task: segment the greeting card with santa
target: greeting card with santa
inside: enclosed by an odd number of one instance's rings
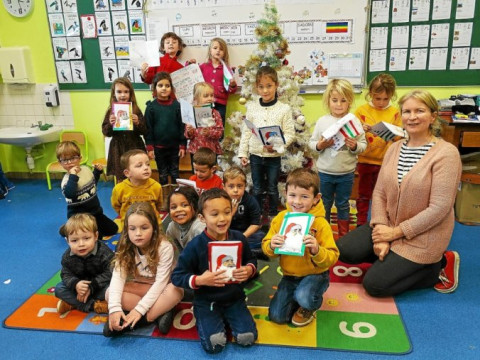
[[[296,213],[288,212],[285,216],[281,226],[280,233],[281,235],[285,235],[285,242],[283,246],[274,250],[275,254],[299,256],[304,256],[305,246],[303,242],[304,236],[308,234],[312,223],[315,217],[311,214],[305,213]]]
[[[225,279],[227,284],[237,282],[232,274],[234,270],[241,267],[242,259],[242,241],[213,241],[208,243],[209,269],[212,272],[223,270],[225,270]]]

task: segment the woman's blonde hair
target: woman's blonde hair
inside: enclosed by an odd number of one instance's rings
[[[352,84],[348,81],[343,79],[334,79],[329,82],[323,95],[323,102],[326,109],[329,109],[329,103],[332,93],[335,91],[341,96],[347,100],[349,104],[349,110],[352,105],[354,101],[354,92]]]
[[[429,92],[425,90],[414,90],[405,94],[399,99],[398,104],[401,114],[403,105],[407,100],[412,98],[417,100],[421,102],[428,107],[431,112],[435,117],[434,122],[430,126],[430,130],[431,134],[437,137],[440,136],[442,131],[439,117],[438,116],[439,107],[436,98]]]
[[[209,46],[208,50],[207,59],[211,61],[212,60],[211,53],[211,49],[213,46],[214,42],[217,42],[224,53],[223,61],[224,61],[226,65],[229,65],[229,56],[227,44],[222,38],[216,37],[211,40]]]
[[[146,202],[138,202],[132,204],[127,211],[124,221],[124,224],[120,240],[118,243],[114,259],[113,260],[114,266],[120,270],[124,276],[131,277],[135,276],[137,271],[135,257],[136,252],[135,251],[136,247],[129,238],[128,231],[129,226],[128,221],[131,215],[135,214],[143,216],[149,221],[153,228],[152,238],[146,249],[142,249],[142,252],[146,259],[150,270],[155,275],[160,256],[158,251],[160,244],[164,237],[160,229],[155,211],[150,203]]]

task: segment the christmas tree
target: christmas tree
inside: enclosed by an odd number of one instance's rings
[[[254,92],[257,70],[262,66],[269,65],[277,71],[279,83],[277,91],[278,100],[289,105],[292,110],[292,120],[295,124],[296,134],[296,141],[289,145],[282,156],[282,172],[285,174],[296,168],[313,166],[313,154],[307,145],[310,138],[310,130],[300,109],[303,104],[303,100],[299,95],[299,77],[294,75],[292,67],[288,66],[288,62],[285,57],[289,54],[288,43],[283,37],[281,29],[278,25],[279,16],[274,0],[265,5],[265,10],[262,18],[258,20],[255,32],[258,42],[258,47],[246,62],[243,84],[239,101],[243,106],[247,101],[259,101],[258,96]],[[224,170],[232,164],[241,164],[237,156],[241,135],[244,128],[245,115],[240,112],[234,112],[226,121],[231,127],[230,135],[224,138],[222,145],[224,153],[220,160],[220,165]],[[285,184],[283,179],[279,182],[279,192],[283,197]],[[249,183],[251,183],[248,167],[246,171]]]

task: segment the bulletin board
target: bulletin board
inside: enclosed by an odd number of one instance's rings
[[[472,0],[373,0],[371,3],[369,21],[369,48],[367,68],[367,80],[369,81],[382,72],[387,72],[394,76],[399,86],[459,86],[480,85],[480,2]]]
[[[195,58],[198,64],[205,61],[210,40],[214,37],[223,37],[227,42],[230,55],[230,67],[239,68],[257,48],[256,38],[254,32],[257,20],[261,18],[264,11],[264,4],[270,0],[170,0],[138,0],[142,5],[145,31],[141,34],[133,33],[131,24],[127,25],[127,35],[99,34],[97,38],[84,38],[82,33],[78,36],[82,50],[81,59],[56,60],[58,82],[61,90],[86,90],[109,89],[113,80],[107,79],[105,61],[109,64],[117,64],[116,73],[122,76],[128,62],[128,57],[115,55],[112,59],[104,59],[105,51],[100,50],[106,38],[111,38],[116,47],[118,37],[121,44],[127,36],[130,39],[147,39],[147,33],[157,25],[180,35],[187,46],[180,57],[181,62]],[[366,26],[367,22],[369,0],[344,1],[326,0],[277,0],[276,4],[280,18],[279,26],[283,29],[283,35],[289,43],[290,54],[286,56],[288,63],[303,79],[302,88],[304,92],[322,90],[331,78],[340,77],[350,80],[355,87],[362,88],[365,83]],[[109,5],[109,10],[101,12],[108,14],[111,27],[115,27],[118,12],[124,11],[131,23],[131,6],[135,1],[110,0],[101,2]],[[58,67],[58,63],[70,63],[71,75],[73,79],[79,70],[72,70],[79,62],[83,62],[87,81],[66,82]],[[94,11],[100,0],[77,0],[76,4],[79,21],[82,15],[97,15],[100,11]],[[138,69],[129,69],[136,89],[148,89],[147,85],[140,82]],[[64,36],[53,36],[54,30],[50,20],[50,30],[52,34],[52,50],[57,55],[55,40]],[[114,2],[124,3],[124,10],[118,10],[113,7]],[[46,0],[49,17],[52,10],[48,8],[52,1]],[[67,28],[65,9],[63,13]],[[67,41],[71,36],[65,35]],[[157,34],[160,38],[162,33]]]

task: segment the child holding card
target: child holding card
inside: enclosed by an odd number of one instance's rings
[[[394,78],[388,74],[383,73],[378,75],[370,82],[368,92],[366,96],[367,103],[357,108],[354,115],[360,120],[366,133],[367,147],[365,151],[359,155],[357,169],[359,177],[358,198],[356,199],[357,215],[357,226],[363,225],[367,220],[369,205],[384,156],[392,141],[385,141],[382,137],[378,136],[372,131],[372,127],[377,124],[383,122],[401,127],[402,125],[400,114],[398,109],[391,104],[391,100],[396,98],[396,83]]]
[[[247,307],[245,300],[244,283],[256,273],[256,261],[253,257],[245,237],[239,232],[229,229],[233,214],[231,200],[228,194],[223,189],[213,188],[202,193],[199,200],[198,208],[200,220],[206,224],[206,230],[188,243],[180,255],[177,265],[172,274],[172,283],[177,286],[194,290],[193,309],[198,332],[202,346],[208,353],[217,353],[223,350],[227,340],[225,326],[229,325],[236,343],[242,346],[250,346],[257,340],[257,331],[255,323]],[[223,267],[231,267],[234,263],[236,268],[231,272],[234,283]]]
[[[262,250],[269,257],[277,256],[274,252],[281,253],[280,249],[284,247],[287,237],[298,238],[299,231],[304,235],[300,238],[303,243],[298,247],[303,248],[303,253],[292,255],[280,255],[280,265],[283,275],[277,290],[269,306],[269,319],[275,323],[284,324],[290,322],[296,326],[304,326],[313,321],[316,312],[320,307],[323,300],[322,296],[329,286],[329,268],[335,264],[339,256],[339,252],[336,246],[330,226],[325,219],[325,210],[321,198],[319,177],[312,169],[300,168],[291,172],[287,177],[286,186],[287,209],[279,213],[272,221],[269,231],[262,242]],[[307,214],[313,215],[313,221],[303,221]],[[305,226],[298,226],[301,221]]]
[[[318,158],[316,163],[320,178],[323,201],[325,205],[325,219],[330,222],[330,213],[334,200],[337,210],[338,235],[343,237],[349,230],[350,205],[349,201],[354,181],[354,174],[357,162],[357,155],[364,151],[367,146],[364,133],[358,120],[349,111],[354,99],[353,87],[349,81],[342,79],[335,79],[330,81],[323,96],[324,106],[328,108],[330,113],[320,118],[316,124],[310,140],[309,145],[313,150],[318,152]],[[344,132],[344,145],[336,149],[334,137],[324,137],[324,132],[332,126],[343,120],[348,115],[353,119],[340,128],[340,132]]]
[[[222,150],[219,139],[222,137],[224,129],[220,113],[211,107],[214,101],[214,89],[209,83],[201,82],[194,85],[194,107],[196,128],[190,125],[185,126],[185,137],[190,140],[187,151],[194,155],[199,148],[206,147],[218,154],[222,154]]]
[[[102,124],[102,134],[107,137],[112,137],[110,144],[108,153],[107,170],[107,175],[114,175],[119,182],[125,179],[124,170],[120,162],[120,156],[128,150],[137,149],[145,150],[145,145],[141,137],[146,135],[147,131],[147,127],[142,113],[137,104],[134,88],[127,78],[121,77],[114,80],[111,89],[110,100],[109,105]],[[119,130],[120,126],[120,119],[116,114],[122,110],[115,111],[117,105],[125,106],[132,111],[127,116],[131,123],[132,127]]]

